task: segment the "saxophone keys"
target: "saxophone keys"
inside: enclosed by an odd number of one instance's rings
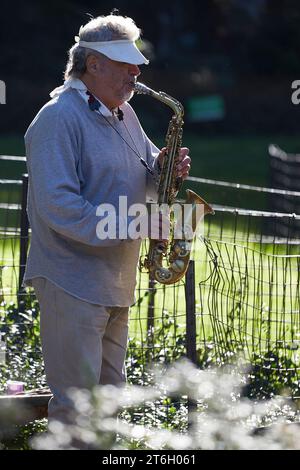
[[[170,280],[172,277],[172,273],[169,269],[161,267],[162,268],[156,269],[155,273],[155,277],[158,282],[162,282],[163,283]]]
[[[171,265],[171,269],[177,273],[179,273],[183,271],[185,267],[185,265],[184,261],[180,260],[175,260]]]
[[[181,241],[176,242],[173,248],[173,250],[177,256],[181,257],[185,257],[190,254],[190,250],[188,250],[186,242],[183,240]]]

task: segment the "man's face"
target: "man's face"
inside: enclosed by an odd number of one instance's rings
[[[137,77],[141,74],[139,67],[136,65],[115,61],[103,56],[99,58],[96,77],[100,93],[99,97],[104,103],[107,106],[111,109],[119,106],[126,101],[130,100],[134,93],[134,87]]]

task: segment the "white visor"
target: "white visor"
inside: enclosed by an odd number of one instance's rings
[[[103,54],[104,55],[113,60],[138,65],[144,64],[148,64],[149,62],[139,50],[136,45],[135,41],[127,40],[119,40],[100,42],[93,42],[83,41],[76,35],[75,40],[79,46],[89,48]]]

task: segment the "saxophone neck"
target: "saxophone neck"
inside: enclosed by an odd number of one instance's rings
[[[139,82],[136,82],[135,87],[135,92],[138,94],[145,94],[151,96],[167,105],[172,109],[176,116],[177,120],[183,120],[184,113],[184,109],[182,104],[176,99],[164,92],[160,91],[156,91],[150,88],[144,84]]]

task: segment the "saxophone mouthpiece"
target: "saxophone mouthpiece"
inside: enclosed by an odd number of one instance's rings
[[[134,88],[135,92],[138,94],[150,94],[150,93],[152,90],[144,84],[140,82],[136,82]]]

